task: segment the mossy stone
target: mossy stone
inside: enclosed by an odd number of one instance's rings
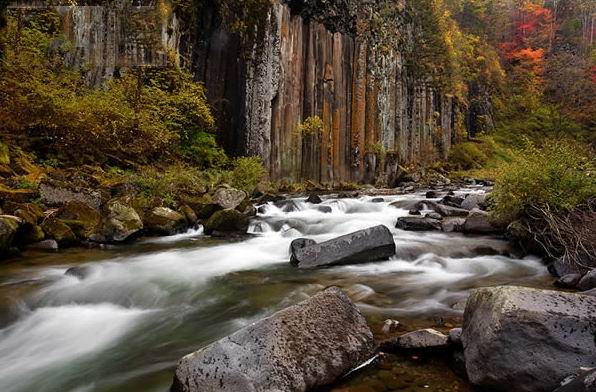
[[[55,218],[51,218],[42,223],[41,227],[46,235],[46,236],[55,240],[60,244],[67,244],[75,242],[77,238],[75,234],[72,230],[67,224],[60,220]]]

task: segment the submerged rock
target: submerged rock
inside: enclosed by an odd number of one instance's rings
[[[428,328],[407,333],[398,338],[395,344],[398,348],[409,349],[414,349],[435,348],[446,347],[448,343],[448,337],[445,335],[433,329]]]
[[[392,234],[387,227],[380,225],[332,239],[328,241],[295,249],[292,254],[292,259],[299,268],[306,269],[336,265],[362,263],[387,259],[395,254],[395,245]]]
[[[568,274],[561,277],[555,281],[555,285],[559,287],[566,288],[575,288],[581,279],[583,277],[579,274]]]
[[[231,392],[252,391],[308,391],[331,383],[339,377],[371,357],[374,347],[373,336],[362,314],[339,288],[330,288],[305,301],[280,311],[208,346],[182,358],[177,366],[171,391],[179,392],[227,391]]]
[[[509,391],[513,385],[516,391],[538,392],[551,391],[558,387],[560,381],[580,367],[596,367],[594,328],[596,324],[596,298],[584,295],[518,287],[503,286],[474,290],[468,299],[465,311],[462,337],[469,379],[475,385],[486,390]]]
[[[397,219],[396,228],[408,231],[441,231],[441,221],[432,218],[426,217],[419,217],[410,216],[406,217],[401,217]]]
[[[204,224],[204,228],[205,234],[219,236],[226,236],[231,235],[246,234],[249,226],[249,218],[245,215],[235,209],[226,209],[215,212]]]

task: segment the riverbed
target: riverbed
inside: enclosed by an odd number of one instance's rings
[[[436,232],[420,233],[408,232],[394,228],[397,217],[408,215],[408,209],[391,206],[391,202],[424,199],[424,192],[404,195],[366,196],[340,199],[333,195],[324,197],[321,205],[306,203],[303,198],[293,199],[292,207],[283,209],[270,204],[262,208],[250,227],[251,237],[239,239],[217,239],[204,235],[201,228],[171,237],[145,238],[130,244],[89,249],[73,248],[54,253],[26,252],[23,258],[4,265],[0,270],[0,392],[43,391],[168,391],[177,359],[278,310],[298,302],[332,284],[343,288],[366,316],[378,339],[383,339],[380,329],[385,319],[400,320],[401,332],[423,327],[449,328],[461,323],[464,302],[471,288],[505,283],[545,288],[551,282],[541,260],[535,257],[520,258],[507,242],[498,237]],[[397,254],[387,261],[309,271],[299,270],[289,264],[288,244],[295,238],[306,237],[321,241],[383,223],[390,228],[396,242]],[[341,383],[341,390],[385,390],[465,390],[465,382],[432,358],[419,363],[419,358],[391,358]],[[482,188],[470,187],[456,193],[483,192]],[[75,274],[64,274],[70,267],[80,267]],[[331,212],[326,211],[319,206],[330,206]]]

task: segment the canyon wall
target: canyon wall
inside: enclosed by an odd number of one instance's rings
[[[425,163],[445,158],[454,136],[454,127],[457,108],[452,98],[409,76],[403,54],[397,50],[377,47],[370,40],[347,32],[331,31],[320,21],[303,17],[285,4],[276,3],[272,8],[263,26],[264,31],[248,54],[243,52],[238,36],[225,28],[216,10],[208,8],[202,15],[199,38],[194,49],[195,61],[192,68],[198,79],[204,82],[222,132],[220,140],[227,150],[237,154],[257,155],[263,158],[273,179],[310,180],[326,183],[335,183],[344,181],[371,182],[379,179],[390,183],[397,173],[400,164]],[[321,118],[325,127],[319,132],[301,133],[298,126],[306,119],[315,116]]]
[[[56,7],[62,16],[65,34],[72,42],[75,49],[67,60],[74,66],[88,67],[89,83],[99,86],[108,78],[139,66],[161,66],[167,63],[168,52],[178,53],[181,62],[204,84],[218,124],[218,141],[231,156],[254,155],[262,158],[273,180],[284,179],[291,181],[311,180],[324,183],[355,182],[379,182],[392,185],[401,165],[413,163],[427,163],[446,158],[455,134],[454,130],[458,108],[453,98],[438,91],[410,72],[403,50],[398,46],[381,45],[369,35],[357,34],[345,15],[342,2],[334,0],[328,4],[338,4],[336,9],[319,9],[318,2],[305,12],[285,2],[273,3],[259,26],[249,26],[258,32],[249,43],[224,20],[218,7],[218,0],[204,0],[200,12],[195,15],[176,15],[171,8],[163,10],[163,2],[119,0],[108,6]],[[300,124],[313,116],[322,119],[323,128],[313,132],[300,132]],[[390,27],[406,37],[410,28],[405,19],[387,21]]]

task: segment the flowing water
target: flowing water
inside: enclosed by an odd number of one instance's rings
[[[168,391],[175,365],[180,357],[267,315],[304,299],[329,285],[336,285],[345,289],[363,312],[377,333],[384,318],[400,319],[404,329],[461,322],[462,304],[471,288],[485,285],[510,284],[540,286],[546,283],[546,269],[537,258],[517,258],[504,240],[495,237],[454,234],[405,232],[394,228],[396,219],[408,211],[388,205],[399,200],[406,206],[410,200],[424,199],[424,194],[384,196],[382,203],[367,196],[351,199],[327,198],[318,206],[294,198],[296,210],[288,212],[268,204],[251,225],[252,237],[242,240],[213,239],[196,230],[177,236],[147,239],[131,244],[99,249],[68,249],[55,254],[29,253],[21,260],[1,266],[0,275],[0,391]],[[398,253],[388,261],[310,271],[297,270],[289,264],[288,247],[293,239],[304,236],[320,241],[379,224],[391,227]],[[65,270],[79,265],[78,276],[65,275]],[[319,211],[321,205],[332,207],[330,213]],[[413,379],[412,385],[430,386]]]

